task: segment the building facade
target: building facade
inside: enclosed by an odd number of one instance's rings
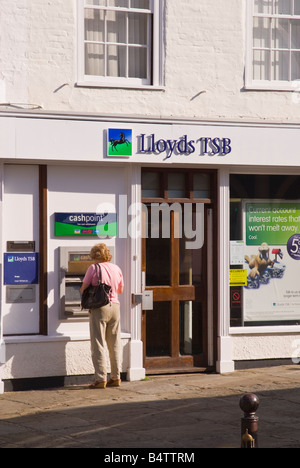
[[[78,378],[93,373],[90,355],[88,312],[80,309],[79,285],[90,260],[88,252],[96,242],[106,242],[125,275],[125,290],[121,300],[122,318],[122,370],[128,380],[138,380],[151,373],[213,369],[223,374],[245,366],[266,365],[300,359],[300,288],[298,282],[300,263],[300,176],[298,142],[300,123],[300,0],[212,0],[61,0],[45,2],[40,0],[0,0],[0,165],[1,195],[0,200],[2,277],[1,284],[1,334],[0,373],[1,391]]]

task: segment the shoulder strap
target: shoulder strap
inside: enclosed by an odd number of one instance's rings
[[[96,271],[99,285],[102,281],[102,273],[100,264],[97,263],[96,265],[95,263]]]

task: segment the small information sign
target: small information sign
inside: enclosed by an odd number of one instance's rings
[[[4,253],[4,285],[15,285],[38,284],[38,253],[34,252],[30,253]]]
[[[231,269],[230,272],[230,286],[233,287],[246,287],[248,282],[247,277],[247,270],[245,269]]]

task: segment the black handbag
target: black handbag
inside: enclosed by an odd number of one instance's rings
[[[82,309],[88,309],[86,310],[96,309],[100,308],[110,303],[110,296],[111,288],[108,284],[102,283],[102,274],[100,265],[96,264],[96,269],[98,280],[98,285],[94,286],[90,285],[87,289],[85,289],[82,295],[81,303]],[[98,274],[100,269],[100,275]]]

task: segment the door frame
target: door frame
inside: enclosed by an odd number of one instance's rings
[[[206,221],[204,252],[207,278],[205,287],[206,295],[203,319],[203,343],[205,360],[200,363],[194,360],[194,355],[176,356],[176,352],[179,348],[179,336],[177,332],[179,328],[179,304],[187,294],[188,300],[192,300],[191,295],[194,286],[179,286],[172,277],[172,286],[146,286],[145,290],[153,290],[153,298],[155,302],[161,299],[167,301],[168,293],[175,293],[171,307],[172,322],[171,327],[172,331],[171,344],[171,356],[146,357],[146,312],[142,309],[142,334],[144,367],[148,373],[173,372],[179,369],[193,371],[215,369],[217,360],[218,300],[218,282],[217,267],[218,249],[216,249],[218,237],[218,229],[214,229],[217,224],[217,200],[217,171],[213,170],[177,168],[178,169],[152,168],[142,168],[142,172],[157,172],[161,174],[162,186],[162,198],[142,198],[142,204],[161,203],[203,203],[205,208],[205,217]],[[175,199],[169,199],[165,189],[166,179],[170,172],[184,172],[190,183],[192,175],[196,172],[210,175],[211,185],[211,197],[207,199],[194,199],[191,191],[191,198]],[[144,236],[142,244],[142,273],[146,271],[146,236]],[[171,257],[171,271],[175,268],[174,274],[178,276],[179,260],[176,265]],[[171,252],[175,243],[180,241],[172,236],[171,241]],[[174,212],[171,212],[171,221],[174,228]],[[209,256],[213,254],[213,262],[209,261]],[[208,235],[211,228],[211,237]]]

